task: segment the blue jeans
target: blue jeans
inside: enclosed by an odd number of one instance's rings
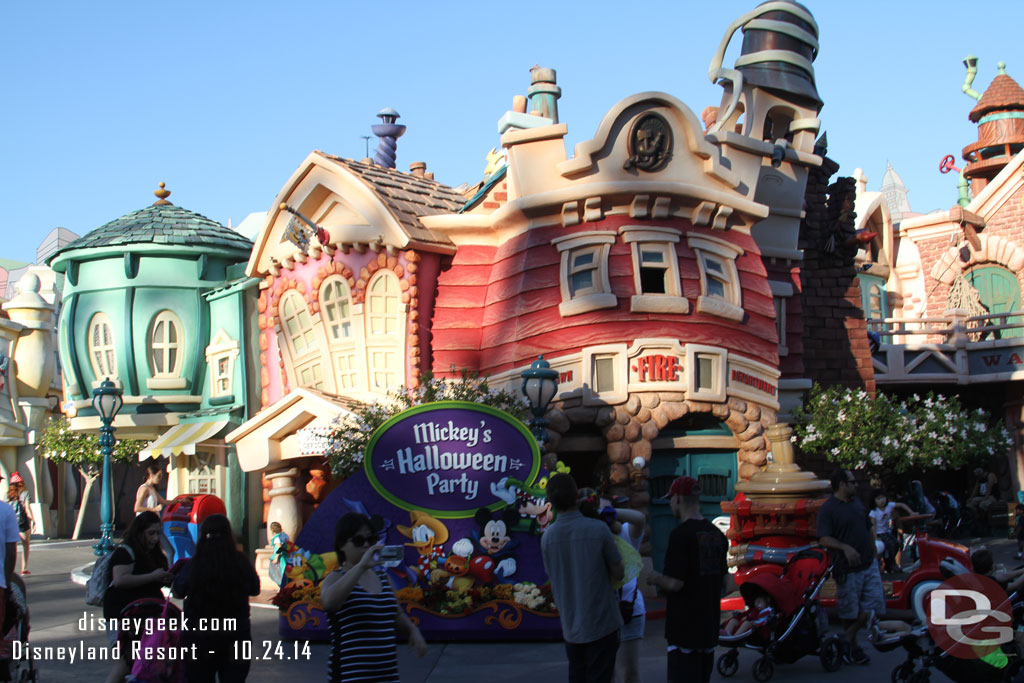
[[[610,634],[595,641],[584,643],[565,643],[569,667],[569,683],[611,683],[613,677],[616,655],[619,645],[619,634],[617,629]]]

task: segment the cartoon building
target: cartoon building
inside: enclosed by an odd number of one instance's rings
[[[897,230],[884,225],[885,210],[877,212],[882,221],[866,228],[880,236],[866,246],[863,278],[872,276],[872,269],[885,264],[885,273],[872,284],[882,296],[866,299],[864,309],[870,328],[879,333],[880,348],[873,354],[874,377],[880,387],[907,391],[937,389],[957,392],[968,405],[984,406],[1005,419],[1016,444],[1001,478],[1008,490],[1024,481],[1024,450],[1021,445],[1024,400],[1019,382],[1024,368],[1024,319],[1021,313],[1021,282],[1024,275],[1024,153],[1024,91],[999,62],[997,75],[981,95],[972,87],[978,69],[976,57],[968,57],[964,63],[969,72],[962,90],[977,101],[968,118],[978,124],[978,140],[963,147],[959,202],[948,210],[919,215],[901,215]],[[957,170],[951,155],[942,163],[942,171]],[[858,198],[857,221],[864,220]]]
[[[798,3],[771,3],[733,23],[726,37],[743,28],[743,48],[734,68],[722,68],[725,45],[714,58],[710,76],[724,87],[722,103],[698,116],[672,95],[651,91],[624,98],[607,113],[592,139],[565,153],[566,124],[558,119],[559,88],[553,69],[533,68],[528,97],[517,97],[499,124],[505,164],[492,154],[487,177],[463,195],[433,181],[419,162],[406,174],[391,168],[403,129],[394,110],[382,111],[376,165],[313,152],[292,176],[274,202],[246,270],[260,280],[261,412],[232,434],[243,469],[267,473],[267,519],[294,535],[304,519],[303,470],[318,452],[314,436],[351,401],[376,400],[401,385],[415,388],[420,372],[447,375],[469,369],[518,388],[521,373],[541,353],[560,373],[559,394],[550,412],[549,458],[565,461],[582,483],[603,479],[641,508],[651,504],[657,556],[671,521],[667,507],[652,502],[675,476],[688,473],[701,478],[709,511],[733,496],[733,483],[753,475],[766,461],[765,427],[810,384],[802,375],[799,235],[808,174],[823,164],[815,148],[821,103],[813,81],[818,31],[811,14]]]
[[[181,493],[213,493],[225,499],[234,524],[241,524],[245,508],[244,479],[222,437],[231,425],[245,421],[250,400],[246,375],[255,369],[256,355],[248,343],[255,335],[246,330],[255,317],[255,284],[243,271],[252,243],[214,221],[170,203],[162,183],[155,204],[101,226],[58,250],[50,262],[54,270],[64,275],[63,306],[59,322],[60,354],[64,377],[65,409],[73,431],[97,430],[101,423],[92,406],[92,390],[107,377],[123,390],[124,404],[114,422],[116,436],[152,440],[140,457],[168,457],[167,495],[170,499]],[[128,515],[135,499],[120,501]]]

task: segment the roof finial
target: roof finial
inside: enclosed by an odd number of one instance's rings
[[[171,205],[171,202],[167,201],[167,197],[170,197],[171,192],[165,189],[165,182],[159,182],[158,184],[160,189],[156,190],[153,194],[159,199],[153,203],[154,206],[165,205]]]
[[[1003,60],[997,63],[997,67],[998,71],[997,75],[1006,75],[1006,64]]]

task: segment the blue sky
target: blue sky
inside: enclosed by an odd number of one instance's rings
[[[312,149],[360,159],[378,110],[395,107],[408,130],[398,146],[398,168],[423,160],[439,181],[452,185],[480,180],[487,151],[499,144],[495,125],[517,94],[525,94],[533,64],[556,68],[563,95],[558,107],[570,147],[592,137],[603,114],[617,101],[636,92],[658,89],[678,97],[696,113],[720,100],[720,89],[707,80],[708,64],[728,25],[758,3],[681,1],[537,3],[294,2],[54,2],[5,2],[0,10],[0,72],[7,96],[0,110],[0,148],[4,169],[0,257],[30,262],[42,237],[60,225],[81,234],[151,202],[158,182],[166,182],[174,203],[224,223],[268,208],[289,176]],[[950,207],[956,200],[955,176],[938,173],[939,159],[976,140],[976,127],[966,119],[973,102],[959,91],[965,72],[960,60],[970,52],[981,58],[975,88],[983,92],[1004,60],[1011,76],[1024,84],[1024,56],[1019,46],[1020,13],[1011,2],[807,1],[819,24],[821,49],[815,65],[818,88],[825,102],[820,117],[842,176],[861,166],[877,190],[888,159],[902,176],[915,212]],[[725,63],[731,65],[741,41],[735,36]]]

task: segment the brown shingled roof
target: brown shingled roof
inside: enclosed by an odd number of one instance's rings
[[[1010,76],[1003,74],[999,74],[993,80],[969,115],[969,119],[973,122],[978,122],[984,115],[996,111],[1012,109],[1024,109],[1024,90]]]
[[[366,183],[388,208],[412,241],[451,245],[451,241],[446,235],[424,228],[418,217],[440,214],[455,213],[466,203],[466,197],[455,190],[433,180],[373,164],[367,164],[317,151],[323,157],[346,168]]]

